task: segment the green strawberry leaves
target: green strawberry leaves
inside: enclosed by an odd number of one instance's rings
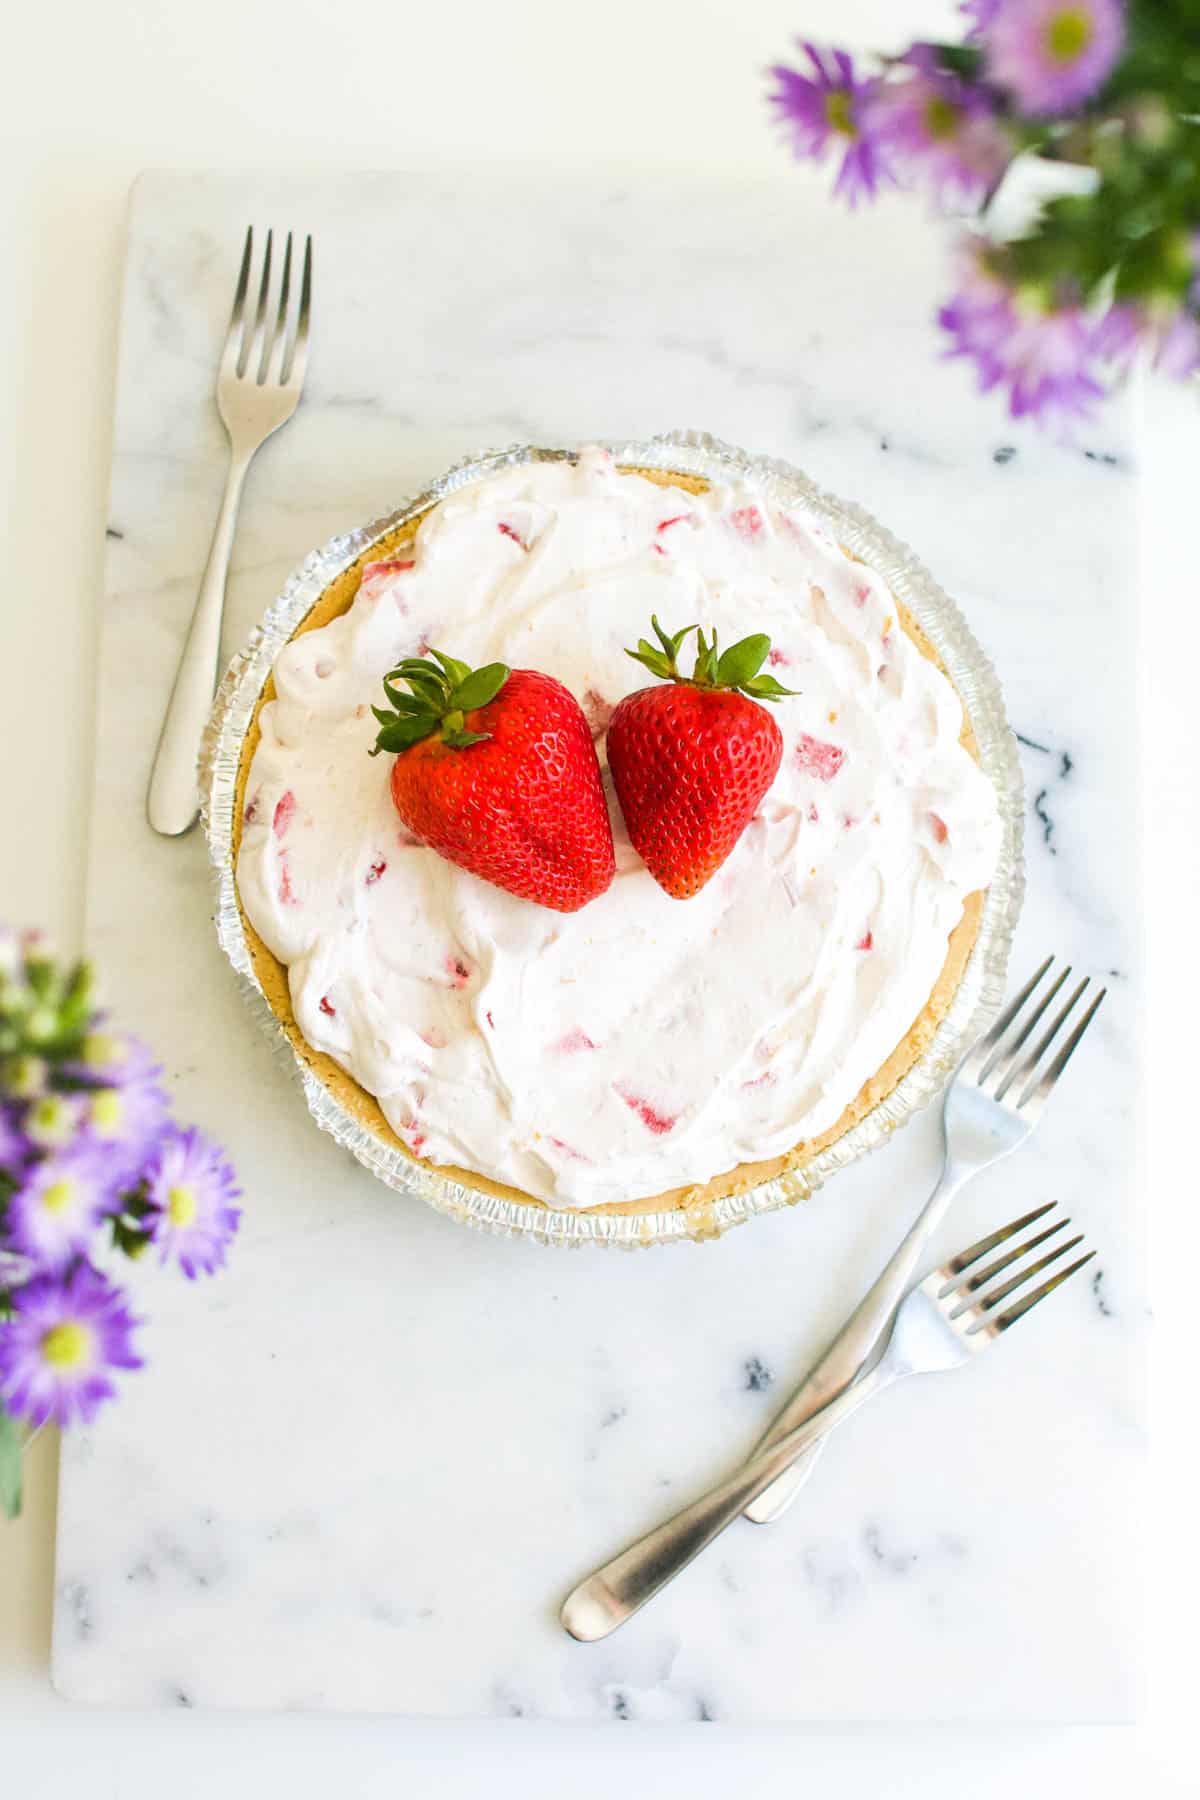
[[[661,648],[657,648],[644,638],[639,639],[637,649],[625,652],[659,678],[704,688],[738,690],[758,700],[776,701],[795,692],[785,688],[771,676],[760,672],[770,653],[771,641],[765,634],[752,634],[721,653],[715,629],[709,643],[702,628],[692,625],[675,634],[665,632],[656,617],[652,617],[652,626]],[[685,639],[694,630],[697,635],[696,659],[691,677],[682,676],[678,667],[678,656]]]
[[[461,749],[486,740],[492,734],[467,729],[464,716],[487,705],[499,695],[511,672],[507,666],[496,662],[473,670],[466,664],[434,649],[432,661],[421,658],[408,658],[384,677],[383,686],[389,709],[371,707],[380,727],[371,756],[383,752],[399,754],[437,733],[448,746]],[[403,682],[409,690],[406,694],[398,683]]]

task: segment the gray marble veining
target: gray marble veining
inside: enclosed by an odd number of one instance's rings
[[[1145,1309],[1134,1148],[1139,964],[1133,886],[1137,750],[1131,695],[1135,462],[1120,407],[1072,448],[1015,429],[939,357],[930,319],[942,273],[940,237],[908,208],[853,221],[793,183],[711,183],[496,170],[350,178],[149,176],[133,202],[110,517],[90,888],[90,940],[123,1015],[162,1049],[179,1106],[229,1142],[247,1186],[246,1223],[228,1276],[195,1289],[146,1278],[148,1370],[128,1382],[121,1406],[65,1446],[54,1670],[64,1692],[91,1701],[624,1720],[1117,1718],[1130,1711],[1138,1580],[1133,1522],[1143,1449],[1140,1376]],[[219,495],[225,450],[210,394],[237,247],[248,221],[313,230],[318,250],[314,349],[304,407],[251,475],[227,613],[231,650],[309,547],[392,504],[465,453],[516,439],[573,442],[693,425],[796,461],[909,540],[966,610],[1004,679],[1029,784],[1029,894],[1014,969],[1051,947],[1112,978],[1113,996],[1032,1145],[963,1196],[941,1236],[944,1250],[1041,1198],[1066,1201],[1101,1248],[1103,1266],[967,1373],[897,1390],[838,1434],[798,1507],[774,1529],[737,1528],[649,1611],[604,1645],[575,1645],[554,1624],[556,1601],[583,1571],[755,1440],[780,1397],[867,1282],[921,1197],[936,1164],[936,1119],[926,1116],[794,1212],[763,1218],[719,1243],[626,1255],[560,1252],[472,1235],[377,1185],[310,1124],[299,1095],[244,1011],[212,935],[204,845],[156,840],[142,821],[145,778]]]

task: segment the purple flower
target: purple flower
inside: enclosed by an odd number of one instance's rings
[[[981,201],[1011,160],[1012,145],[996,120],[993,102],[985,91],[940,68],[933,46],[918,44],[895,63],[901,77],[881,83],[864,107],[880,144],[893,153],[898,164],[907,164],[927,179],[940,200],[956,196],[967,203]]]
[[[96,1226],[110,1208],[112,1188],[106,1159],[84,1144],[44,1158],[25,1169],[20,1185],[7,1201],[4,1237],[11,1246],[45,1269],[58,1269],[86,1250]]]
[[[874,198],[880,185],[894,179],[868,119],[868,104],[879,83],[856,77],[851,56],[840,49],[824,53],[810,43],[801,44],[812,70],[811,76],[780,64],[770,71],[779,85],[768,97],[782,123],[790,130],[795,155],[820,161],[832,142],[845,146],[833,193],[844,196],[852,208],[861,197]]]
[[[185,1129],[174,1127],[164,1136],[146,1169],[146,1199],[153,1209],[146,1222],[153,1241],[160,1247],[162,1263],[174,1258],[190,1280],[199,1272],[212,1273],[223,1264],[228,1245],[237,1228],[241,1210],[231,1203],[240,1196],[233,1170],[221,1148],[193,1127]]]
[[[84,1038],[78,1059],[66,1066],[64,1072],[74,1079],[92,1086],[122,1088],[133,1086],[154,1086],[163,1070],[146,1045],[133,1035],[93,1031]]]
[[[968,33],[968,38],[975,38],[990,24],[1003,4],[1005,0],[963,0],[960,9],[968,18],[970,22]]]
[[[0,1326],[0,1395],[8,1411],[36,1426],[52,1420],[64,1427],[76,1419],[90,1421],[99,1403],[115,1391],[110,1371],[141,1367],[131,1341],[137,1321],[129,1313],[122,1294],[85,1261],[61,1277],[42,1275],[15,1291],[12,1317]]]
[[[49,1151],[60,1149],[70,1144],[80,1131],[83,1123],[83,1106],[79,1096],[47,1091],[26,1108],[22,1121],[24,1133],[38,1149]]]
[[[1200,318],[1187,307],[1141,306],[1128,302],[1116,302],[1106,313],[1097,330],[1096,339],[1098,354],[1115,364],[1123,373],[1128,371],[1139,349],[1146,349],[1154,366],[1168,376],[1177,379],[1185,379],[1200,370]]]
[[[1089,416],[1093,403],[1104,391],[1093,370],[1098,355],[1096,323],[1078,305],[1054,302],[1038,290],[1018,291],[1005,282],[973,247],[966,258],[961,290],[939,312],[938,321],[951,337],[950,356],[966,356],[976,363],[983,391],[1001,385],[1007,389],[1012,417],[1032,416],[1044,424],[1062,426]]]
[[[1070,111],[1098,91],[1115,65],[1124,43],[1124,11],[1122,0],[1006,0],[990,9],[985,23],[980,20],[989,78],[1013,95],[1019,107],[1034,116]]]
[[[122,1086],[101,1086],[81,1095],[84,1129],[87,1140],[107,1152],[114,1179],[132,1182],[141,1177],[141,1166],[154,1150],[158,1139],[168,1123],[168,1103],[165,1094],[150,1081],[141,1080]]]
[[[20,1117],[18,1109],[0,1102],[0,1172],[15,1178],[24,1167],[32,1154],[32,1147],[20,1127]]]

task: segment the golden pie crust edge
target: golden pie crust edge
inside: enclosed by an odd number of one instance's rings
[[[965,897],[962,917],[949,936],[946,959],[925,1006],[894,1050],[827,1131],[774,1158],[738,1166],[703,1183],[686,1185],[643,1199],[588,1208],[589,1215],[637,1215],[679,1210],[695,1211],[700,1219],[711,1212],[712,1203],[788,1173],[798,1173],[891,1094],[924,1052],[946,1014],[964,974],[980,928],[984,897],[982,890]],[[347,1113],[391,1150],[465,1187],[547,1211],[544,1201],[475,1172],[414,1157],[388,1123],[376,1099],[331,1057],[314,1049],[301,1034],[293,1012],[286,966],[269,950],[246,915],[238,894],[238,906],[247,947],[262,993],[298,1057]],[[293,638],[323,626],[349,609],[358,589],[363,565],[393,555],[410,543],[425,516],[424,512],[374,543],[324,590],[292,634]],[[249,772],[261,735],[259,719],[262,706],[275,697],[274,679],[270,675],[255,706],[241,749],[236,786],[233,828],[234,865],[239,855]],[[622,472],[639,474],[658,484],[700,493],[710,485],[703,477],[669,471],[622,466]],[[902,602],[896,601],[898,622],[920,651],[950,679],[933,644]],[[977,745],[965,713],[960,742],[978,762]]]

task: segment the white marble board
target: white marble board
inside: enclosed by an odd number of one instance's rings
[[[1142,1460],[1141,1353],[1145,1319],[1134,1130],[1137,1028],[1136,737],[1130,702],[1135,476],[1123,407],[1064,448],[1009,425],[939,353],[930,315],[946,278],[943,237],[908,202],[853,220],[791,170],[769,185],[503,167],[365,177],[149,175],[134,193],[121,343],[90,862],[89,937],[123,1017],[162,1048],[179,1106],[229,1143],[247,1188],[245,1225],[228,1275],[203,1287],[144,1280],[148,1364],[115,1408],[64,1445],[54,1655],[57,1686],[79,1701],[613,1720],[1113,1719],[1131,1711],[1137,1662],[1136,1494]],[[1043,1198],[1067,1201],[1102,1251],[1096,1282],[1078,1281],[969,1372],[899,1388],[844,1428],[787,1521],[767,1531],[740,1525],[632,1625],[601,1646],[577,1646],[554,1623],[558,1598],[586,1568],[744,1451],[899,1235],[936,1169],[938,1126],[928,1115],[798,1209],[756,1221],[719,1243],[626,1254],[568,1253],[472,1234],[379,1186],[310,1124],[298,1091],[247,1014],[213,939],[204,843],[158,841],[142,821],[145,777],[223,481],[225,450],[210,391],[243,230],[247,222],[313,230],[317,247],[313,356],[304,406],[251,473],[229,601],[230,651],[312,545],[394,504],[464,453],[521,439],[569,443],[691,425],[796,461],[908,539],[962,604],[1000,669],[1027,761],[1030,889],[1014,970],[1053,948],[1111,979],[1111,1000],[1033,1144],[962,1197],[938,1243],[946,1251]]]

